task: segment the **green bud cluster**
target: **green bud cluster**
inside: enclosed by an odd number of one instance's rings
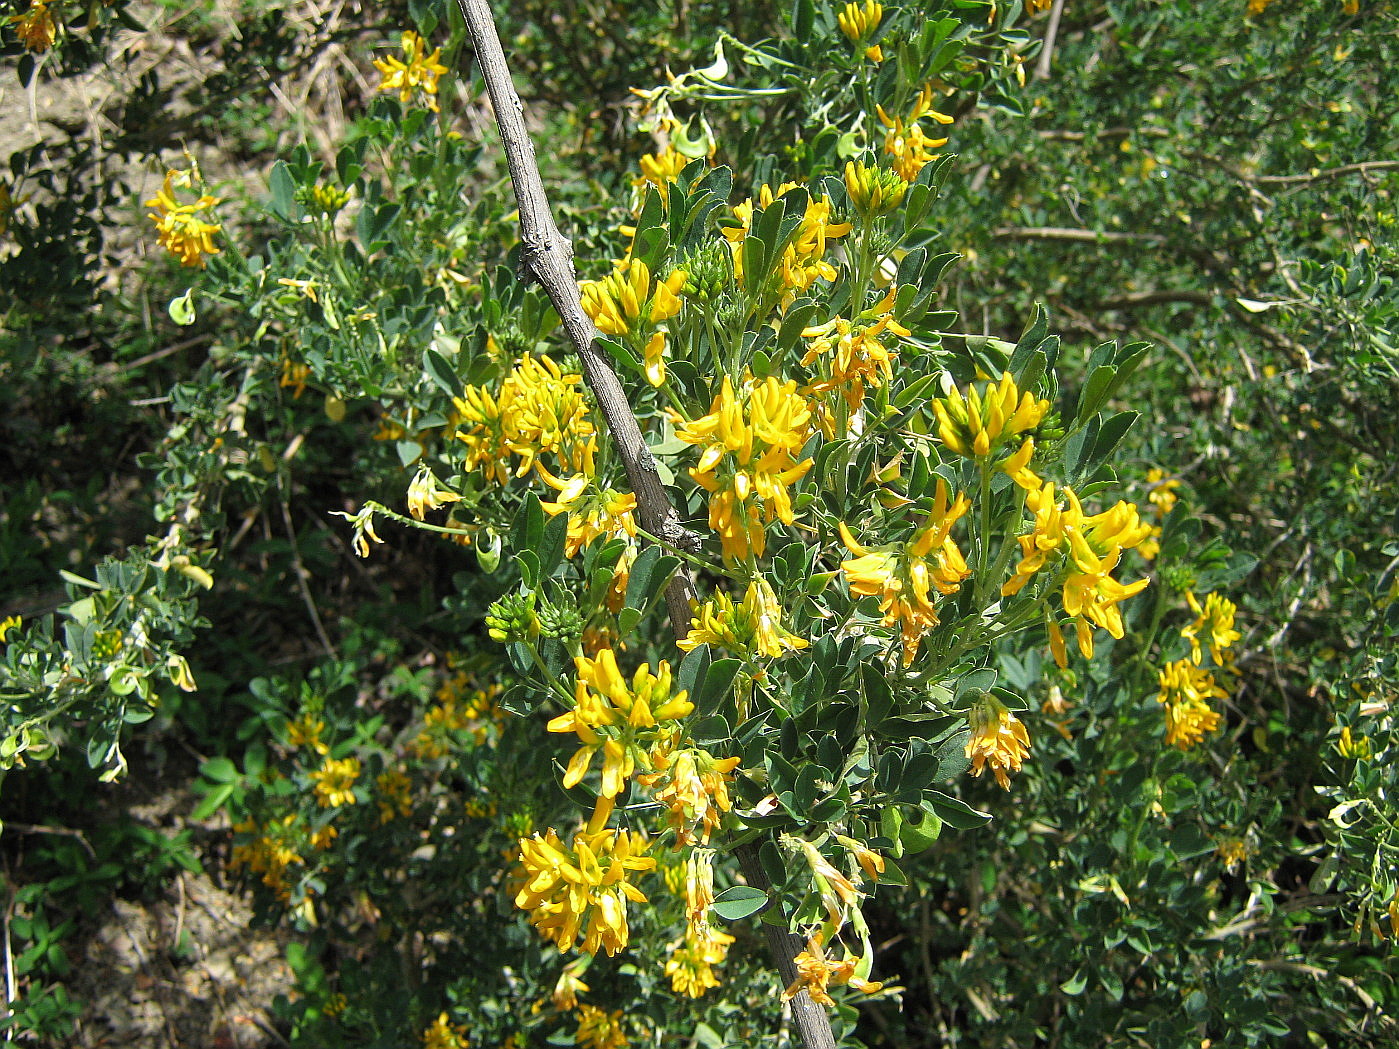
[[[91,648],[91,655],[98,660],[107,660],[116,656],[122,650],[122,633],[118,630],[113,629],[99,631],[95,636]]]
[[[1192,566],[1186,565],[1168,564],[1160,567],[1160,577],[1163,583],[1168,589],[1182,594],[1194,590],[1198,581]]]
[[[500,644],[528,640],[538,635],[540,627],[539,618],[535,609],[535,594],[508,593],[491,604],[485,618],[489,636]]]
[[[295,200],[309,211],[316,214],[333,215],[337,213],[349,202],[351,194],[348,190],[332,185],[319,183],[312,187],[299,187],[295,194]]]
[[[545,601],[538,610],[538,631],[543,637],[556,639],[566,643],[582,637],[584,625],[583,617],[576,604],[571,598],[566,595],[554,602]]]
[[[688,277],[682,292],[685,297],[701,303],[713,302],[732,281],[733,271],[731,251],[726,243],[715,240],[709,242],[687,254],[678,264],[677,268],[684,270]]]

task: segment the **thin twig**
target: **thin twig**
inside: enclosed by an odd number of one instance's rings
[[[292,521],[287,500],[278,480],[278,501],[291,550],[298,587],[318,638],[328,657],[332,659],[336,657],[335,649],[328,635],[306,580],[309,574],[301,558],[294,525]]]
[[[1035,80],[1044,80],[1049,77],[1054,49],[1061,18],[1064,0],[1054,0],[1046,29],[1044,42],[1035,73]]]
[[[1058,240],[1099,244],[1112,243],[1132,243],[1163,244],[1167,239],[1161,235],[1144,233],[1101,231],[1062,227],[1000,227],[993,232],[994,238],[1020,240]]]

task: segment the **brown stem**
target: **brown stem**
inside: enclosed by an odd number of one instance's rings
[[[573,247],[558,229],[551,214],[530,137],[524,124],[521,101],[513,86],[487,0],[458,0],[496,116],[519,209],[523,267],[546,291],[582,361],[585,379],[595,396],[625,466],[644,529],[680,549],[696,549],[695,537],[680,525],[620,383],[602,351],[594,344],[598,331],[582,309],[573,262]],[[805,1049],[836,1049],[826,1012],[803,990],[792,999],[793,1016]],[[681,565],[667,587],[666,598],[673,629],[680,638],[686,634],[696,593],[690,573]],[[788,929],[763,923],[777,967],[787,985],[796,980],[794,959],[804,946]],[[764,891],[772,889],[753,846],[736,849],[749,885]]]

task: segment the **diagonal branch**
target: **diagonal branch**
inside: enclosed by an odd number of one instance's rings
[[[523,119],[523,106],[513,86],[487,0],[459,0],[496,116],[519,209],[524,270],[543,286],[582,362],[585,378],[597,401],[626,468],[643,527],[666,542],[687,550],[695,545],[669,501],[652,458],[615,372],[595,341],[599,333],[583,310],[573,264],[573,248],[554,223],[538,168],[535,152]],[[683,569],[675,574],[665,593],[674,630],[685,631],[691,617],[691,602],[696,596],[693,582]]]
[[[573,263],[573,248],[553,221],[531,141],[523,121],[522,104],[513,86],[487,0],[458,0],[495,113],[519,207],[523,267],[544,287],[582,361],[586,381],[595,396],[624,463],[636,498],[643,527],[659,539],[683,549],[695,548],[694,536],[681,526],[617,376],[595,341],[599,333],[582,309]],[[805,1049],[835,1049],[835,1041],[826,1012],[803,990],[791,1000],[793,1016]],[[673,628],[679,638],[686,633],[696,592],[690,573],[682,565],[669,584],[666,597]],[[781,977],[788,983],[796,979],[794,957],[805,947],[799,938],[783,925],[763,924]],[[750,886],[766,891],[772,890],[752,844],[735,849]]]

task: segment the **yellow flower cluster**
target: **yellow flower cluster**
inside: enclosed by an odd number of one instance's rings
[[[236,842],[230,853],[230,865],[234,870],[244,868],[256,876],[284,902],[290,901],[289,868],[304,862],[299,850],[303,835],[294,813],[273,821],[260,828],[251,819],[234,825],[233,830],[240,836],[251,836],[249,840]]]
[[[408,487],[407,504],[410,515],[415,519],[420,521],[424,519],[427,511],[432,510],[460,501],[461,496],[449,490],[442,488],[430,468],[423,464]]]
[[[503,688],[497,683],[484,688],[473,688],[471,676],[464,671],[458,671],[444,681],[435,694],[436,703],[425,711],[423,728],[408,745],[409,752],[419,759],[430,760],[445,757],[458,747],[457,734],[471,729],[477,743],[485,741],[489,724],[499,722],[502,713],[495,700]]]
[[[1119,603],[1144,590],[1149,581],[1144,579],[1125,585],[1111,577],[1125,551],[1141,545],[1150,536],[1151,526],[1141,521],[1135,505],[1122,501],[1100,514],[1086,515],[1075,492],[1064,486],[1060,502],[1052,482],[1026,493],[1026,506],[1034,516],[1032,532],[1018,537],[1022,558],[1013,575],[1000,589],[1004,597],[1017,593],[1060,552],[1067,552],[1067,570],[1062,583],[1063,611],[1075,621],[1079,650],[1085,658],[1093,658],[1093,626],[1104,629],[1119,640],[1125,634]],[[1058,666],[1067,667],[1067,654],[1059,623],[1052,618],[1049,622],[1050,647]]]
[[[1050,407],[1047,399],[1036,400],[1030,392],[1021,392],[1008,372],[1003,374],[998,384],[987,383],[979,390],[975,384],[969,386],[965,394],[955,389],[932,404],[938,423],[939,439],[951,450],[964,457],[987,460],[998,457],[1004,448],[1018,435],[1039,425]],[[1038,478],[1027,468],[1034,451],[1033,438],[1027,437],[1016,452],[1001,459],[995,467],[1006,472],[1022,487],[1029,489],[1038,487]]]
[[[1231,601],[1217,593],[1207,594],[1203,606],[1193,592],[1186,592],[1187,602],[1197,618],[1180,632],[1191,643],[1191,659],[1198,664],[1202,661],[1203,655],[1200,637],[1202,632],[1207,639],[1210,652],[1216,666],[1225,667],[1231,657],[1230,649],[1242,636],[1234,625],[1237,606]]]
[[[423,1031],[421,1037],[425,1049],[468,1049],[468,1037],[464,1026],[450,1024],[449,1013],[442,1012],[437,1019]]]
[[[697,842],[707,844],[714,829],[731,806],[728,784],[740,762],[738,757],[716,759],[704,748],[680,745],[680,731],[672,729],[662,734],[646,757],[652,771],[637,776],[638,782],[650,790],[655,800],[664,809],[667,826],[675,833],[676,845],[681,847]]]
[[[302,713],[297,719],[288,722],[286,730],[288,745],[294,748],[306,747],[320,755],[328,754],[328,745],[322,741],[321,736],[325,728],[325,722],[309,713]]]
[[[826,373],[810,386],[810,390],[816,394],[836,389],[843,395],[851,412],[857,412],[863,404],[866,387],[879,388],[885,386],[892,376],[892,361],[897,353],[881,341],[886,332],[897,337],[909,337],[911,332],[891,316],[897,287],[891,285],[883,299],[873,307],[860,313],[853,321],[838,317],[824,324],[805,328],[801,334],[810,341],[801,365],[808,366],[820,360]]]
[[[625,1049],[630,1043],[624,1031],[621,1010],[606,1011],[588,1004],[578,1006],[578,1025],[575,1034],[575,1043],[583,1049]]]
[[[665,380],[664,360],[667,333],[661,325],[679,313],[681,306],[679,294],[687,278],[685,271],[676,269],[663,281],[653,280],[647,264],[638,259],[627,259],[619,264],[612,274],[601,280],[579,282],[583,309],[602,333],[624,338],[643,354],[647,381],[658,388]]]
[[[868,220],[889,214],[901,204],[910,184],[895,172],[872,166],[862,162],[848,161],[844,170],[844,182],[854,210],[862,217]]]
[[[47,3],[42,0],[31,0],[29,7],[23,14],[11,16],[8,20],[14,24],[17,38],[31,52],[42,53],[48,50],[55,41],[57,33],[57,25]]]
[[[596,538],[633,540],[636,535],[636,525],[633,514],[637,504],[635,495],[601,487],[585,474],[579,472],[565,481],[555,477],[541,466],[536,468],[542,479],[561,494],[555,502],[541,501],[541,508],[551,515],[569,514],[565,552],[570,559]]]
[[[358,758],[327,759],[320,769],[310,774],[318,804],[322,807],[334,808],[343,805],[351,805],[357,803],[353,788],[361,770],[361,764]]]
[[[972,775],[979,777],[987,766],[991,768],[999,785],[1006,790],[1010,788],[1009,773],[1019,771],[1029,751],[1030,741],[1025,725],[999,701],[988,695],[973,705],[968,714],[972,733],[966,745],[966,756],[972,761]]]
[[[1226,699],[1229,694],[1216,682],[1212,673],[1189,659],[1181,659],[1168,664],[1159,671],[1160,691],[1157,698],[1166,708],[1166,743],[1182,750],[1190,749],[1218,728],[1220,716],[1209,704],[1211,698]]]
[[[1187,600],[1197,618],[1181,630],[1181,636],[1191,644],[1191,656],[1167,664],[1158,673],[1160,689],[1157,699],[1165,706],[1167,731],[1166,742],[1183,750],[1191,748],[1217,729],[1221,719],[1210,703],[1211,699],[1227,700],[1229,694],[1211,670],[1202,666],[1204,652],[1201,637],[1205,638],[1216,669],[1223,671],[1233,671],[1231,647],[1242,636],[1234,627],[1236,604],[1216,593],[1209,593],[1202,604],[1193,592],[1187,592]]]
[[[460,420],[456,437],[467,445],[466,470],[482,467],[486,476],[503,485],[509,482],[511,455],[521,458],[514,475],[523,478],[546,453],[554,458],[556,472],[595,474],[596,437],[579,374],[564,373],[550,357],[525,354],[503,381],[497,395],[482,386],[467,386],[462,397],[452,399]]]
[[[376,802],[379,811],[380,824],[390,822],[396,818],[410,816],[413,808],[412,785],[408,776],[401,769],[386,769],[375,778]]]
[[[664,967],[664,974],[670,978],[673,992],[694,998],[700,998],[710,989],[720,986],[720,981],[713,968],[724,963],[729,948],[736,938],[707,925],[701,929],[689,925],[682,938],[669,946],[669,955]]]
[[[829,200],[824,199],[808,199],[801,221],[784,250],[777,272],[778,283],[784,292],[784,304],[795,298],[796,293],[807,289],[818,279],[835,280],[838,272],[825,258],[828,241],[850,233],[851,223],[835,223],[831,221],[831,206]],[[732,248],[734,275],[741,282],[745,281],[743,251],[744,242],[751,233],[755,209],[766,210],[774,201],[799,187],[796,182],[781,184],[775,192],[767,185],[760,187],[756,205],[751,197],[732,209],[739,226],[725,228],[724,233]]]
[[[441,48],[434,50],[430,55],[426,54],[426,43],[418,33],[409,29],[401,35],[402,59],[394,56],[374,60],[373,64],[383,76],[378,90],[382,92],[397,91],[402,104],[408,104],[419,90],[424,96],[426,107],[435,112],[439,111],[437,99],[438,79],[449,70],[440,63]]]
[[[204,268],[206,257],[220,252],[211,239],[222,230],[220,224],[207,222],[199,215],[220,203],[218,198],[203,194],[192,204],[180,204],[176,196],[176,187],[189,187],[195,178],[192,172],[169,170],[166,176],[161,190],[144,205],[157,209],[148,216],[155,222],[158,233],[158,243],[169,250],[185,267]]]
[[[865,0],[863,5],[853,2],[846,4],[837,17],[838,27],[851,43],[859,49],[877,31],[883,16],[883,6],[875,0]],[[883,52],[879,45],[863,46],[862,52],[864,57],[875,63],[883,61]]]
[[[971,573],[956,542],[951,537],[952,526],[970,509],[970,502],[960,493],[951,503],[945,481],[938,479],[934,506],[924,523],[906,544],[870,550],[857,543],[844,523],[838,524],[843,543],[856,558],[843,562],[840,569],[846,574],[851,592],[860,596],[878,596],[885,626],[900,625],[903,646],[903,664],[910,665],[916,656],[924,635],[940,622],[931,593],[932,589],[945,597],[954,593]]]
[[[823,947],[824,935],[819,930],[808,938],[806,949],[794,958],[798,978],[782,992],[782,1000],[788,1001],[801,991],[806,990],[814,1002],[830,1007],[835,1005],[828,992],[830,986],[850,985],[867,994],[877,993],[884,985],[867,981],[855,975],[859,960],[848,953],[840,960],[828,959]]]
[[[725,648],[749,661],[759,658],[779,658],[791,651],[805,649],[809,642],[785,629],[781,621],[781,608],[770,584],[765,579],[759,578],[749,584],[742,601],[736,603],[728,593],[718,592],[698,609],[689,633],[677,646],[687,653],[702,644],[711,644]]]
[[[920,122],[925,116],[940,125],[951,125],[953,118],[932,109],[932,85],[925,85],[907,116],[890,117],[881,105],[876,107],[878,116],[886,129],[884,148],[886,153],[891,156],[895,172],[909,183],[915,180],[923,167],[937,157],[935,151],[947,143],[947,137],[933,139],[926,135]]]
[[[612,956],[628,944],[627,901],[643,903],[648,899],[631,881],[634,874],[654,869],[656,860],[644,854],[648,844],[642,834],[604,827],[611,803],[602,798],[589,826],[576,833],[571,847],[564,845],[554,830],[519,841],[524,882],[515,897],[516,906],[530,913],[529,922],[561,950],[570,950],[582,935],[581,951],[591,955],[603,950]]]
[[[665,148],[653,154],[644,155],[639,162],[641,172],[640,176],[632,179],[632,185],[637,192],[638,198],[644,195],[647,185],[654,186],[660,194],[663,201],[668,201],[668,188],[670,183],[674,182],[691,158],[682,154],[671,145],[667,145]],[[638,199],[637,206],[642,202]]]
[[[724,560],[731,562],[762,555],[766,548],[766,524],[776,519],[789,526],[796,520],[788,487],[801,478],[812,465],[812,459],[797,459],[811,431],[811,409],[793,381],[781,382],[773,376],[759,382],[750,376],[737,394],[729,377],[725,375],[720,392],[713,400],[710,413],[691,423],[672,411],[678,439],[701,448],[699,463],[688,472],[709,493],[709,524],[719,534]]]
[[[656,674],[645,664],[636,669],[630,687],[621,675],[613,651],[606,648],[594,658],[580,656],[575,659],[577,676],[574,709],[551,720],[547,727],[550,732],[574,732],[583,744],[570,760],[562,784],[569,789],[583,780],[599,750],[603,757],[600,792],[604,799],[614,799],[635,769],[638,760],[649,762],[641,744],[658,739],[662,722],[678,720],[694,710],[685,690],[673,695],[670,663],[662,661]]]

